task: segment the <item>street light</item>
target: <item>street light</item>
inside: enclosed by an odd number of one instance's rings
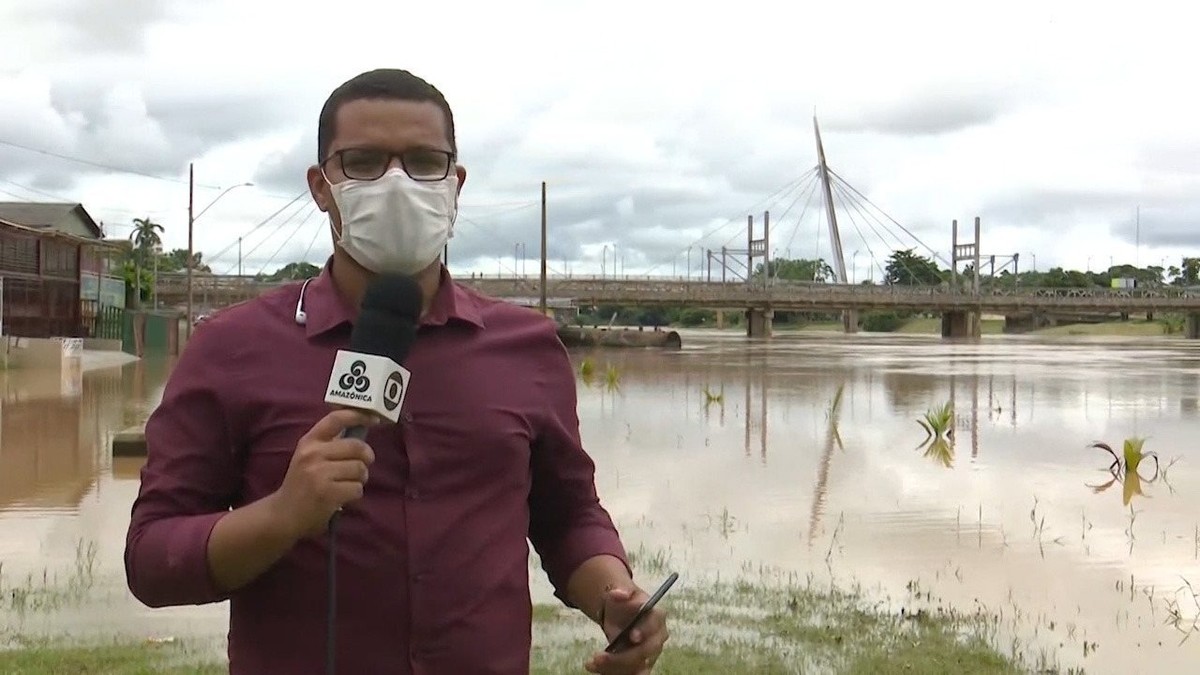
[[[232,186],[224,190],[196,215],[193,215],[194,193],[194,164],[189,164],[189,185],[188,230],[187,275],[187,330],[186,337],[190,340],[194,318],[193,312],[194,296],[193,285],[194,253],[194,245],[193,240],[194,222],[224,196],[235,188],[254,185],[248,182]]]

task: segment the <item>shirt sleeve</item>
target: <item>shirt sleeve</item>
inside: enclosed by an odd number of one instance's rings
[[[566,595],[569,577],[586,560],[596,555],[609,554],[620,560],[632,574],[622,542],[609,514],[599,502],[594,480],[595,464],[582,445],[579,428],[575,377],[566,350],[551,325],[545,349],[539,349],[539,382],[544,392],[541,422],[532,450],[532,485],[530,495],[530,521],[529,536],[558,598],[566,605],[574,607]]]
[[[124,557],[127,582],[132,594],[147,606],[155,607],[216,602],[226,599],[214,586],[206,554],[209,536],[216,522],[228,513],[241,481],[234,461],[232,434],[220,387],[232,352],[230,343],[221,339],[223,323],[216,317],[197,326],[166,383],[160,405],[150,415],[144,428],[148,459],[142,469],[140,490],[133,504]]]

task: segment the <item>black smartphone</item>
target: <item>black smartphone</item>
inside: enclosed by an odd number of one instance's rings
[[[677,580],[679,575],[673,571],[654,593],[639,609],[633,618],[610,642],[604,651],[610,653],[615,653],[628,646],[629,636],[638,622],[652,610]]]

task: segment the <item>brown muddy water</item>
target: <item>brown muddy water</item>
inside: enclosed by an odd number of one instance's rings
[[[585,442],[596,461],[598,488],[632,550],[667,561],[687,585],[769,569],[861,589],[896,609],[919,595],[930,605],[989,611],[1001,617],[997,647],[1047,655],[1060,665],[1098,673],[1192,672],[1200,657],[1200,636],[1189,636],[1200,609],[1187,584],[1200,591],[1200,343],[1177,340],[1056,339],[990,336],[980,343],[945,343],[934,337],[782,335],[770,342],[749,342],[736,335],[693,332],[681,352],[631,351],[577,352],[579,412]],[[141,461],[109,458],[110,435],[141,421],[157,401],[171,364],[143,362],[62,377],[15,372],[0,375],[0,611],[0,631],[52,635],[123,634],[138,637],[203,636],[219,654],[226,618],[225,605],[151,610],[140,606],[124,589],[121,554]],[[1116,448],[1135,435],[1158,456],[1165,473],[1144,460],[1140,480],[1107,474],[1111,458],[1088,444],[1103,440]],[[953,445],[930,448],[916,419],[949,400],[955,409]],[[63,589],[22,607],[14,591],[42,586]],[[541,572],[531,566],[536,601],[552,601]]]

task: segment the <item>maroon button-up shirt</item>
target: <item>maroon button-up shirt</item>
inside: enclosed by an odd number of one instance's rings
[[[584,560],[602,553],[627,561],[612,520],[597,500],[593,463],[579,442],[574,373],[552,322],[532,311],[486,297],[454,283],[444,269],[440,289],[404,364],[413,373],[400,424],[374,427],[367,438],[376,455],[363,498],[344,509],[338,532],[337,670],[344,674],[525,675],[529,668],[531,625],[527,537],[539,554],[549,579],[564,604],[567,579]],[[323,399],[336,350],[347,347],[354,313],[335,291],[328,264],[305,292],[306,325],[294,321],[301,283],[289,285],[217,314],[197,326],[146,426],[147,458],[128,533],[125,557],[128,586],[140,601],[154,607],[230,601],[228,651],[232,675],[323,674],[327,597],[327,539],[303,539],[279,562],[249,585],[227,596],[213,588],[205,551],[212,527],[228,510],[264,497],[279,487],[298,439],[331,409]]]

